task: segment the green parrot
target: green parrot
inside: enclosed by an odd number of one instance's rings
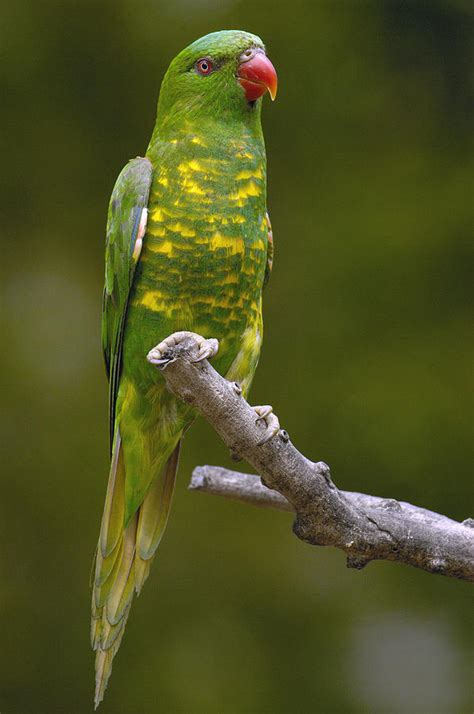
[[[141,591],[167,523],[174,487],[181,437],[197,413],[171,395],[156,365],[162,363],[171,333],[191,331],[212,339],[201,340],[199,358],[215,356],[214,367],[228,379],[238,382],[246,396],[257,365],[262,339],[262,290],[272,268],[273,244],[266,206],[266,157],[261,125],[261,102],[267,89],[273,100],[277,89],[277,75],[260,38],[244,31],[220,31],[196,40],[172,61],[161,86],[155,127],[145,157],[133,158],[121,172],[113,190],[108,213],[102,339],[109,384],[111,458],[110,473],[92,577],[92,645],[96,652],[96,708],[103,698],[114,657],[120,645],[134,594]],[[267,421],[271,407],[255,407],[258,417]]]

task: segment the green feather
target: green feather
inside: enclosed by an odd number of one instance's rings
[[[273,254],[266,215],[266,159],[260,119],[262,99],[249,103],[236,77],[242,51],[251,48],[264,49],[260,38],[238,30],[210,34],[184,49],[171,64],[161,87],[155,128],[145,158],[134,159],[122,171],[113,190],[108,216],[102,340],[109,381],[112,458],[94,576],[92,639],[96,654],[96,706],[101,701],[123,633],[134,593],[141,591],[166,525],[172,497],[181,436],[196,416],[194,410],[174,398],[166,389],[162,375],[145,360],[149,349],[176,330],[191,330],[219,340],[220,348],[213,365],[229,379],[238,381],[247,394],[257,365],[262,337],[261,295],[265,279],[270,273]],[[211,59],[215,71],[204,77],[195,72],[196,62],[203,57]],[[140,238],[140,219],[148,208],[148,221],[141,251],[135,250]]]
[[[106,262],[102,325],[102,344],[109,384],[110,441],[112,447],[114,431],[115,407],[120,376],[123,333],[129,296],[135,272],[136,262],[133,256],[133,248],[137,236],[142,210],[147,207],[153,171],[151,162],[145,158],[138,157],[129,162],[120,174],[114,187],[109,206],[106,236],[105,258]]]

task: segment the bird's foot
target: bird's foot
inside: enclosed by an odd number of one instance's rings
[[[217,353],[219,348],[219,344],[218,340],[214,338],[206,339],[200,337],[199,348],[199,353],[196,358],[192,360],[194,364],[202,361],[206,359],[212,359]]]
[[[266,426],[266,430],[262,438],[258,443],[258,445],[263,445],[273,438],[280,430],[280,424],[277,416],[273,412],[272,406],[268,405],[264,405],[262,406],[253,406],[252,409],[257,413],[256,423],[263,421]]]
[[[207,339],[196,333],[189,331],[180,331],[172,334],[153,348],[147,355],[147,360],[152,364],[157,366],[162,369],[177,359],[176,348],[188,339],[192,339],[197,343],[199,350],[197,357],[192,362],[201,362],[205,359],[210,359],[217,354],[219,346],[218,340],[213,338]]]

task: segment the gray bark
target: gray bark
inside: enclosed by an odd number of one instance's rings
[[[263,420],[256,421],[256,414],[235,385],[221,377],[206,360],[194,363],[200,349],[191,333],[169,349],[166,355],[171,360],[160,367],[170,391],[185,402],[195,407],[214,428],[233,454],[243,458],[255,468],[260,477],[209,466],[195,468],[190,488],[264,506],[295,512],[294,533],[301,539],[313,545],[330,545],[343,550],[347,555],[347,566],[360,569],[373,559],[389,560],[417,567],[429,572],[474,581],[474,521],[470,519],[460,523],[442,515],[403,502],[356,493],[340,491],[332,481],[329,468],[326,463],[310,461],[294,447],[285,431],[281,430],[266,443],[260,443],[267,429]]]

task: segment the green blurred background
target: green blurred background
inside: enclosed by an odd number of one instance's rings
[[[263,36],[280,77],[280,93],[274,106],[265,100],[264,121],[269,167],[269,204],[276,244],[275,270],[265,296],[265,343],[252,394],[253,403],[271,403],[294,442],[309,458],[328,461],[339,487],[408,500],[459,519],[468,517],[471,473],[468,325],[470,211],[473,183],[469,82],[474,16],[467,1],[387,2],[200,0],[16,1],[2,4],[0,29],[3,161],[1,196],[3,204],[2,431],[4,474],[1,481],[0,610],[0,711],[4,714],[85,714],[92,711],[93,656],[89,648],[89,569],[98,532],[107,475],[107,392],[99,339],[106,206],[115,178],[127,159],[144,152],[152,129],[161,77],[170,59],[194,38],[216,29],[242,28]],[[343,553],[307,546],[292,536],[290,516],[186,492],[192,467],[206,462],[236,467],[210,428],[199,422],[186,439],[172,518],[146,589],[136,602],[101,712],[105,714],[292,714],[298,712],[358,714],[463,714],[471,711],[469,668],[472,637],[467,584],[388,563],[373,563],[363,573],[345,569]]]

